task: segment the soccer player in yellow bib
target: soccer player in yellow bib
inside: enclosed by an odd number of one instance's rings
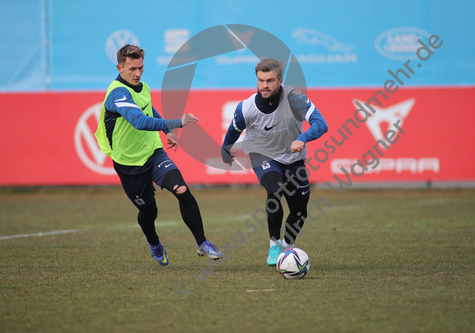
[[[175,147],[178,139],[171,129],[178,128],[200,121],[195,115],[187,113],[178,119],[167,120],[162,118],[152,105],[149,86],[140,80],[144,70],[144,59],[145,51],[135,45],[124,45],[117,53],[119,75],[109,86],[102,108],[98,128],[95,135],[101,150],[113,159],[114,168],[120,179],[126,195],[139,210],[137,219],[149,245],[152,257],[162,266],[169,265],[168,256],[156,232],[154,223],[158,213],[153,183],[168,190],[178,199],[181,216],[195,238],[198,255],[207,256],[212,259],[222,258],[223,254],[211,243],[206,239],[199,207],[195,199],[177,167],[164,150],[158,131],[162,131],[166,134],[169,148]]]

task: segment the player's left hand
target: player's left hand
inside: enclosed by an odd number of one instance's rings
[[[195,115],[190,113],[186,113],[181,117],[182,127],[184,127],[188,124],[193,123],[197,123],[199,122],[199,118]]]
[[[175,152],[178,147],[178,139],[174,132],[172,131],[166,134],[167,138],[167,142],[168,144],[167,149],[169,149],[175,147]]]
[[[291,146],[291,150],[293,153],[297,153],[302,151],[305,145],[305,143],[301,141],[297,140],[296,140],[292,142]]]

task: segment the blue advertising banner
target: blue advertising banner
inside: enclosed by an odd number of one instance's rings
[[[234,35],[239,41],[234,50],[199,60],[191,89],[249,88],[255,85],[254,68],[259,59],[246,46],[255,39],[253,27],[264,30],[282,41],[301,65],[308,87],[365,87],[380,86],[390,77],[388,71],[401,68],[404,63],[422,75],[406,78],[406,84],[412,86],[475,85],[475,44],[467,38],[475,33],[475,25],[471,23],[475,13],[475,2],[466,0],[451,3],[441,0],[383,2],[371,0],[299,1],[276,0],[271,4],[247,0],[240,1],[196,0],[87,0],[79,1],[49,0],[37,1],[29,0],[11,4],[2,2],[1,39],[13,46],[15,53],[1,55],[2,63],[12,64],[2,67],[0,74],[8,79],[0,84],[0,90],[104,90],[117,75],[115,54],[118,48],[127,43],[139,45],[146,51],[144,80],[154,89],[160,89],[171,59],[177,53],[194,61],[190,51],[180,47],[193,36],[212,27],[221,26],[231,32],[231,24],[247,25],[251,28]],[[436,35],[444,46],[428,63],[419,59],[431,57],[423,47],[432,35]],[[44,30],[51,41],[44,50]],[[6,15],[14,10],[18,15]],[[50,54],[46,60],[43,54]]]
[[[25,0],[21,1],[0,1],[0,45],[2,45],[2,50],[0,53],[0,91],[24,91],[45,90],[48,83],[47,73],[45,23],[45,4],[43,0]]]

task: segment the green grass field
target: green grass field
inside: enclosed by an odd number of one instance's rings
[[[323,196],[331,205],[331,209],[322,204],[325,214],[305,227],[297,245],[308,253],[311,260],[310,273],[302,280],[284,280],[273,267],[265,265],[268,248],[268,232],[250,218],[264,203],[264,190],[258,187],[240,188],[192,189],[201,207],[207,237],[218,246],[244,237],[222,265],[213,264],[209,267],[206,259],[197,256],[193,237],[180,218],[177,201],[168,193],[158,190],[159,216],[157,228],[170,259],[170,265],[162,268],[151,257],[144,237],[136,222],[136,211],[119,187],[85,188],[0,189],[0,332],[362,332],[473,332],[475,324],[475,190],[349,190],[345,194],[314,188],[311,197],[315,202]],[[206,278],[200,268],[208,271]]]

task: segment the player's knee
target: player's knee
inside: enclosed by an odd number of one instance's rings
[[[282,190],[280,186],[276,184],[271,184],[264,187],[266,188],[267,196],[269,197],[273,197],[277,195],[282,195]]]
[[[182,194],[186,192],[187,188],[187,187],[183,185],[179,186],[180,185],[175,185],[173,189],[176,193],[177,194]]]
[[[282,178],[281,176],[278,172],[274,171],[271,171],[267,173],[261,178],[261,184],[266,190],[268,195],[273,195],[277,193],[278,195],[282,190],[281,185],[278,184],[282,182]]]

